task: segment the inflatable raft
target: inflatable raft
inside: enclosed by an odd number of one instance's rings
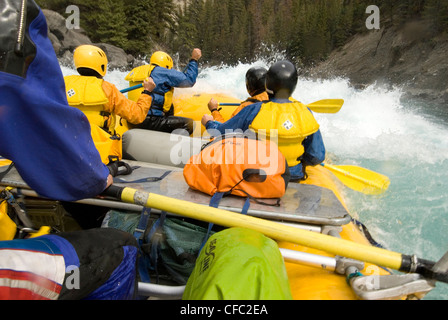
[[[329,254],[323,251],[286,241],[277,242],[284,257],[293,298],[299,300],[328,300],[377,299],[404,299],[416,293],[423,295],[428,292],[427,282],[418,276],[396,276],[391,270],[369,263],[363,263]],[[307,169],[308,179],[301,184],[290,183],[286,193],[282,198],[280,207],[273,207],[252,203],[247,215],[300,229],[333,236],[333,237],[372,247],[377,245],[370,237],[364,226],[351,217],[340,191],[343,185],[326,167],[318,166]],[[160,184],[151,184],[151,186],[134,185],[133,187],[206,206],[210,203],[210,196],[190,189],[182,176],[182,168],[191,155],[200,152],[202,144],[207,141],[198,138],[174,136],[164,133],[141,130],[130,130],[123,137],[123,147],[127,158],[147,165],[155,161],[164,168],[159,172],[154,172],[153,176],[161,176],[166,168],[171,168],[172,172]],[[219,208],[233,212],[241,212],[245,199],[231,196],[223,199]],[[144,141],[153,141],[157,144],[164,140],[165,149],[161,150],[151,145],[143,150],[141,146]],[[347,281],[354,274],[358,275],[354,281]]]
[[[277,241],[284,258],[293,299],[304,300],[400,299],[421,298],[433,287],[419,276],[413,275],[399,278],[390,270],[373,264],[360,262],[326,253],[326,252],[286,241]],[[142,130],[131,130],[123,134],[123,147],[124,157],[129,160],[175,168],[166,178],[167,185],[176,186],[170,195],[165,187],[162,192],[153,189],[152,191],[206,206],[210,203],[210,197],[190,189],[181,174],[183,167],[193,155],[199,153],[203,145],[209,141],[205,129],[200,124],[203,114],[210,114],[207,104],[213,97],[223,106],[220,111],[224,119],[228,120],[232,114],[240,100],[225,94],[193,93],[189,90],[177,90],[173,100],[175,115],[193,119],[197,123],[193,137],[179,136]],[[327,169],[322,166],[307,169],[308,179],[302,184],[290,184],[279,208],[251,204],[248,215],[293,227],[331,236],[367,246],[376,245],[361,224],[350,216],[340,191],[343,187],[339,180]],[[220,208],[230,211],[240,212],[245,200],[232,196],[224,199],[220,204]],[[332,105],[330,113],[341,109]],[[355,274],[354,280],[347,280]]]
[[[395,257],[381,259],[382,251],[377,251],[375,245],[363,226],[350,215],[341,193],[342,184],[327,168],[320,166],[307,169],[308,179],[302,183],[290,183],[278,207],[251,203],[245,218],[240,213],[246,199],[232,196],[224,198],[217,209],[209,207],[210,196],[190,189],[183,176],[183,168],[192,155],[199,153],[207,138],[182,136],[137,129],[125,132],[123,136],[124,161],[134,168],[132,174],[114,179],[114,186],[156,196],[147,202],[156,210],[165,211],[176,216],[185,216],[191,219],[206,222],[223,222],[222,227],[246,227],[262,232],[276,241],[283,257],[293,300],[311,300],[404,299],[421,298],[434,288],[434,284],[417,274],[397,275],[391,269],[371,261],[384,261]],[[183,285],[162,286],[152,283],[139,283],[139,292],[143,295],[172,299],[180,299],[185,289]],[[99,198],[79,201],[84,204],[141,213],[145,203],[124,203],[118,200]],[[27,197],[40,198],[22,180],[14,168],[5,176],[0,185],[14,187]],[[204,108],[211,95],[197,95],[190,100],[188,107],[183,110],[183,116],[189,115],[196,120],[203,116],[197,104]],[[226,213],[216,221],[208,221],[208,213],[218,216]],[[339,242],[344,248],[343,253],[347,253],[347,257],[337,254]],[[350,256],[359,257],[369,256],[369,260],[354,259]],[[187,107],[184,97],[176,101]],[[163,205],[153,204],[149,201],[161,201]],[[304,237],[313,240],[309,242],[302,240],[302,232]],[[223,95],[222,100],[233,101]]]

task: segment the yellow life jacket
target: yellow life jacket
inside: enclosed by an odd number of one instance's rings
[[[120,137],[115,133],[116,121],[116,115],[104,112],[104,105],[109,101],[102,88],[103,80],[95,77],[90,77],[73,75],[65,77],[67,99],[70,106],[80,109],[87,117],[91,125],[91,135],[96,147],[100,153],[103,163],[109,164],[110,156],[121,161],[122,155],[122,145]]]
[[[69,105],[80,109],[87,117],[90,123],[98,126],[109,132],[113,132],[115,128],[116,122],[115,115],[109,115],[104,113],[104,105],[109,102],[109,101],[102,88],[103,80],[94,77],[79,76],[75,75],[73,76],[68,76],[64,78],[66,86],[67,92],[66,92]]]
[[[132,87],[143,83],[146,78],[150,77],[152,72],[157,65],[145,65],[134,68],[124,79],[129,82],[130,87]],[[169,92],[163,93],[159,93],[155,91],[151,92],[154,94],[164,95],[164,101],[163,110],[164,114],[169,112],[173,103],[174,88],[171,88]],[[144,89],[143,88],[140,90],[134,90],[128,93],[128,97],[130,100],[137,101]],[[154,107],[159,108],[162,106],[151,106]]]
[[[173,104],[173,102],[174,88],[171,88],[170,91],[166,92],[164,96],[164,100],[163,111],[164,113],[168,113],[170,110]]]
[[[7,212],[8,212],[8,204],[6,200],[3,200],[0,204],[0,241],[6,241],[13,240],[17,230],[17,228],[16,224],[12,221]]]
[[[97,126],[91,124],[91,133],[93,141],[95,145],[101,156],[102,162],[106,165],[115,160],[122,160],[122,143],[121,138],[118,134],[113,136],[103,130]]]
[[[269,102],[262,104],[260,111],[250,126],[250,129],[254,130],[260,139],[278,140],[277,143],[280,150],[284,155],[290,168],[300,164],[300,158],[303,154],[305,150],[302,144],[305,139],[319,130],[319,125],[312,114],[306,106],[296,100],[295,102],[281,103]]]
[[[136,86],[143,83],[144,80],[149,76],[151,65],[144,65],[134,68],[125,78],[125,80],[129,82],[129,86],[132,87]],[[140,88],[142,89],[137,89],[129,92],[127,93],[129,99],[135,102],[137,102],[141,94],[144,90],[144,88]]]
[[[15,222],[10,218],[8,214],[8,210],[9,206],[7,200],[1,200],[0,205],[0,241],[7,241],[14,240],[15,236],[17,232],[17,226]],[[45,235],[50,234],[51,227],[47,226],[43,226],[35,232],[30,233],[26,238],[36,238]]]

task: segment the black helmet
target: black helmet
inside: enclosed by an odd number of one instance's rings
[[[284,96],[288,95],[288,97],[292,95],[296,87],[298,79],[298,73],[296,67],[290,61],[284,60],[285,61],[280,61],[271,66],[267,74],[266,79],[266,90],[270,96],[276,96],[280,93],[284,93]]]
[[[261,67],[252,67],[247,71],[246,76],[246,84],[247,92],[252,96],[259,94],[265,91],[265,83],[267,71],[265,68]]]

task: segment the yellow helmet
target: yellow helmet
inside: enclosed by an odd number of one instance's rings
[[[95,46],[89,45],[81,45],[75,49],[74,54],[74,61],[76,69],[81,68],[88,68],[93,70],[99,73],[103,77],[106,75],[107,69],[108,60],[106,55],[103,50]]]
[[[166,53],[161,51],[154,52],[150,59],[150,64],[169,69],[172,69],[173,67],[173,61],[171,57]]]

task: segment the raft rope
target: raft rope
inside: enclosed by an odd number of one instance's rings
[[[360,221],[353,218],[352,219],[353,223],[357,226],[360,231],[361,231],[372,246],[383,249],[387,249],[385,247],[374,239],[371,234],[367,227],[361,222]],[[349,280],[357,276],[364,276],[361,273],[357,274],[349,275],[350,279],[346,279]],[[391,272],[389,269],[381,266],[379,266],[379,267],[387,272]]]
[[[370,233],[367,227],[361,222],[353,218],[352,219],[353,223],[358,227],[361,232],[365,235],[367,239],[371,244],[372,245],[378,248],[386,249],[385,248],[385,247],[375,240]]]

